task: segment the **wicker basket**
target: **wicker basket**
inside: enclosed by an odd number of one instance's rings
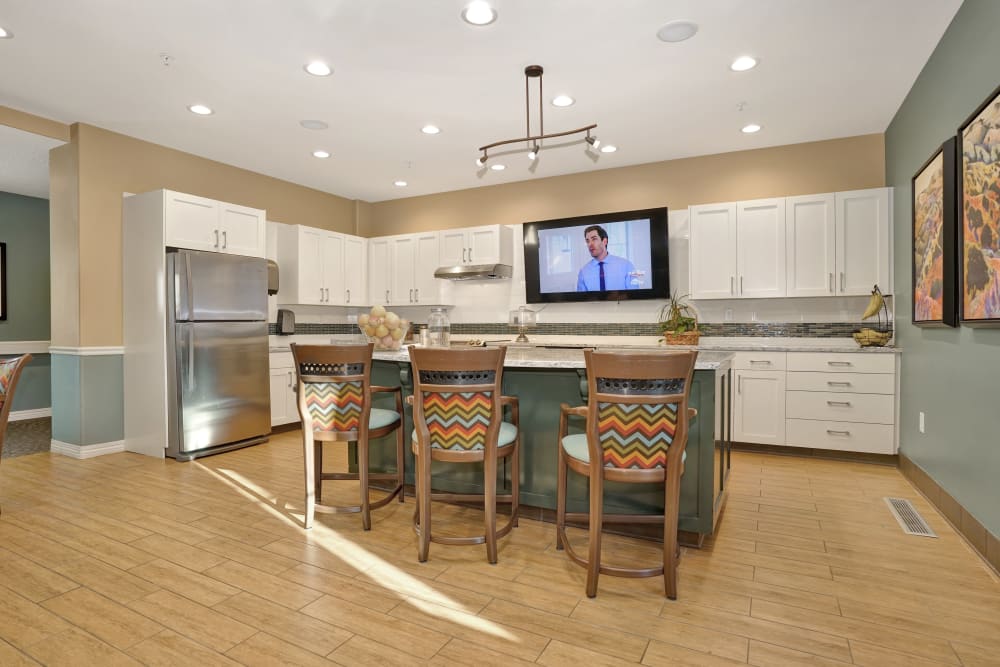
[[[697,345],[700,337],[700,332],[696,330],[681,333],[665,332],[663,334],[663,341],[668,345]]]
[[[881,332],[867,327],[853,333],[854,340],[862,347],[877,346],[886,346],[892,335],[892,331]]]

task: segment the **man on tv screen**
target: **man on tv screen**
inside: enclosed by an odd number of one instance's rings
[[[632,262],[626,258],[610,255],[607,250],[608,235],[605,229],[598,225],[591,225],[584,230],[584,238],[592,259],[579,270],[576,292],[595,291],[610,291],[633,289],[637,286],[633,280],[636,270]]]

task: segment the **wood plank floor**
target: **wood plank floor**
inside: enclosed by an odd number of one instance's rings
[[[614,665],[632,663],[651,665],[1000,665],[1000,582],[896,469],[882,466],[735,452],[731,491],[719,532],[700,550],[683,549],[677,602],[662,598],[662,579],[601,578],[597,599],[584,596],[584,571],[555,550],[553,526],[527,520],[500,544],[499,564],[487,565],[484,548],[432,545],[429,562],[418,564],[411,522],[413,499],[374,512],[372,531],[362,532],[358,515],[317,515],[319,525],[307,533],[300,526],[302,464],[299,432],[289,432],[264,445],[184,464],[121,453],[82,461],[41,453],[4,461],[0,473],[0,665],[235,664]],[[888,495],[910,498],[941,538],[904,536],[881,499]],[[604,559],[625,563],[657,556],[656,544],[608,535]],[[435,528],[477,529],[481,512],[435,504]],[[327,483],[327,500],[354,500],[356,485]]]

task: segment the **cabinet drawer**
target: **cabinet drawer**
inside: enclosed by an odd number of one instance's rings
[[[786,366],[786,352],[735,352],[733,356],[732,368],[736,370],[749,370],[768,371],[785,370]]]
[[[269,364],[271,369],[282,368],[287,368],[294,369],[295,364],[291,352],[271,352],[269,355]]]
[[[830,353],[794,352],[787,355],[787,369],[791,371],[808,371],[864,373],[895,373],[895,360],[893,354],[851,353]]]
[[[891,425],[797,419],[786,419],[786,445],[822,449],[889,454],[894,454],[894,429]]]
[[[801,372],[787,372],[786,385],[788,390],[824,392],[843,392],[873,394],[895,394],[895,374],[855,373]]]
[[[885,394],[863,394],[828,392],[798,391],[786,391],[786,417],[793,418],[832,421],[857,422],[872,424],[886,424],[890,425],[894,423],[894,396]]]

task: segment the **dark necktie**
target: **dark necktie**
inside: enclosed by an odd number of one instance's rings
[[[605,273],[604,268],[604,263],[602,260],[599,264],[599,287],[600,291],[606,291]]]

